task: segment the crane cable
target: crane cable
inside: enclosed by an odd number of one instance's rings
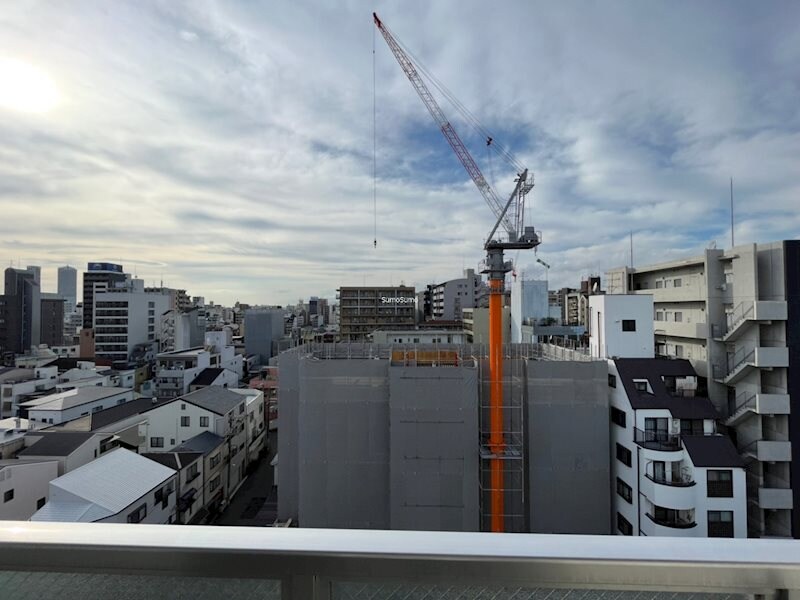
[[[376,125],[377,121],[376,116],[376,41],[376,32],[375,27],[371,27],[373,35],[372,34],[373,74],[373,202],[374,234],[373,247],[377,249],[377,136]]]

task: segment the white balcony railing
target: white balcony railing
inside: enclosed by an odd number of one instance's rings
[[[139,600],[176,596],[189,597],[266,598],[325,600],[344,598],[494,598],[498,600],[554,597],[561,599],[636,597],[645,600],[661,597],[658,592],[669,592],[671,599],[682,600],[704,594],[725,594],[726,598],[758,594],[766,598],[792,598],[800,591],[800,545],[793,540],[735,539],[686,539],[646,537],[546,535],[190,526],[4,522],[0,527],[0,566],[4,597],[50,597],[66,591],[73,598],[127,597],[132,594]]]

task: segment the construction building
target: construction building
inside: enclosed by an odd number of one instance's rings
[[[489,324],[490,316],[488,308],[467,308],[463,310],[463,329],[468,343],[483,344],[489,344]],[[502,339],[504,344],[511,340],[511,307],[507,306],[502,306]]]
[[[652,295],[655,351],[660,356],[688,359],[720,415],[747,466],[748,496],[748,528],[750,537],[800,537],[800,486],[791,484],[800,480],[800,408],[792,405],[800,400],[800,240],[789,240],[770,243],[740,245],[727,250],[707,249],[701,255],[685,259],[633,268],[623,267],[607,272],[606,282],[609,293]]]
[[[337,298],[339,302],[339,317],[340,339],[344,341],[363,341],[367,339],[367,335],[378,329],[389,329],[393,330],[412,329],[416,326],[416,309],[415,305],[416,295],[414,287],[401,286],[395,287],[388,286],[376,287],[342,287],[337,290]]]
[[[278,356],[280,410],[278,519],[292,519],[302,527],[483,531],[492,529],[490,463],[498,458],[503,462],[502,495],[505,532],[611,533],[609,474],[607,364],[575,352],[566,360],[549,360],[548,346],[504,345],[504,447],[500,455],[494,454],[489,443],[489,365],[485,346],[460,345],[346,344],[303,345]]]

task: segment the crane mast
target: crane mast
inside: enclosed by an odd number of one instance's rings
[[[483,246],[487,253],[485,272],[489,282],[489,349],[490,383],[489,432],[488,440],[482,440],[490,456],[490,530],[501,533],[505,529],[504,474],[503,464],[506,446],[504,429],[503,392],[503,363],[502,316],[505,276],[512,268],[511,262],[504,259],[504,249],[532,249],[540,245],[540,239],[534,228],[524,226],[524,204],[526,195],[533,188],[533,178],[528,179],[528,169],[523,169],[516,177],[514,190],[505,203],[500,199],[486,180],[477,164],[440,107],[411,59],[378,16],[373,12],[374,22],[404,72],[449,144],[482,195],[497,219]],[[493,239],[501,226],[507,236],[506,240]],[[493,141],[489,137],[487,145]]]

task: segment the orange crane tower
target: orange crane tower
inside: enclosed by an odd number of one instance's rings
[[[495,215],[497,220],[484,245],[487,255],[485,272],[489,280],[490,300],[489,304],[490,430],[488,447],[491,453],[490,478],[491,500],[490,504],[491,522],[491,532],[504,532],[504,482],[503,455],[505,448],[503,398],[503,363],[502,312],[505,278],[506,273],[512,270],[512,263],[504,259],[504,250],[534,249],[540,244],[540,239],[534,228],[524,226],[524,199],[533,186],[533,178],[528,179],[528,169],[521,169],[515,180],[515,188],[506,202],[501,201],[484,177],[475,161],[434,98],[411,58],[377,15],[373,13],[374,22],[409,80],[460,161]],[[495,239],[495,235],[502,224],[507,239]],[[492,137],[487,137],[487,145],[492,143]]]

